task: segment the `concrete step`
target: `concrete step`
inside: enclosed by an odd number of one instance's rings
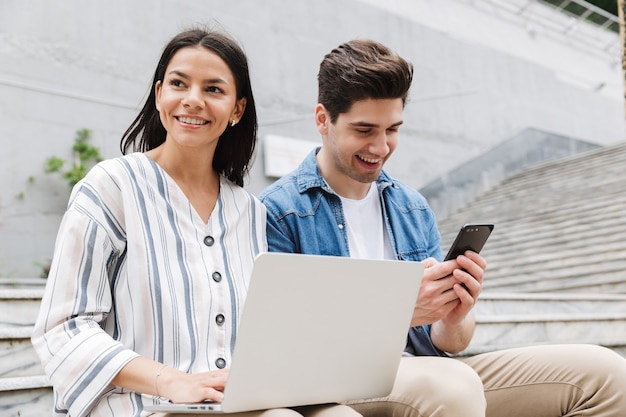
[[[52,415],[53,399],[52,389],[46,377],[38,357],[35,352],[30,341],[32,331],[38,312],[46,280],[38,278],[0,278],[0,417],[38,417]]]
[[[479,220],[494,222],[496,227],[483,253],[489,264],[484,288],[489,291],[552,292],[569,291],[583,294],[589,292],[605,292],[626,293],[626,171],[622,168],[626,162],[626,142],[615,146],[598,149],[532,167],[512,176],[493,187],[462,208],[439,221],[444,252],[462,223]]]
[[[0,327],[0,417],[37,417],[51,415],[53,404],[53,395],[51,386],[30,341],[30,335],[32,331],[32,326],[18,327],[6,327]]]
[[[4,378],[37,376],[43,374],[39,359],[34,351],[30,341],[31,334],[39,309],[41,298],[43,294],[45,280],[31,281],[24,279],[16,279],[10,280],[4,279],[0,284],[0,377]]]
[[[607,294],[493,292],[487,290],[482,293],[475,310],[478,325],[471,345],[458,356],[470,355],[512,347],[556,343],[591,343],[607,346],[626,357],[626,294]],[[0,356],[0,416],[36,416],[49,415],[53,400],[51,387],[30,342],[30,337],[43,291],[42,281],[5,285],[0,282]]]
[[[33,325],[36,320],[44,290],[42,286],[35,286],[23,288],[0,288],[0,326],[18,326]]]
[[[554,317],[536,315],[521,319],[517,317],[477,317],[478,323],[474,337],[470,345],[460,356],[473,355],[491,351],[526,346],[550,344],[560,344],[581,343],[601,345],[613,350],[626,358],[626,336],[619,339],[611,337],[603,338],[607,331],[612,331],[624,333],[626,329],[626,315],[597,315],[593,317],[570,316]]]
[[[14,384],[16,378],[41,378],[44,373],[38,357],[35,352],[30,341],[33,326],[37,316],[46,281],[42,279],[16,278],[2,278],[0,282],[0,379],[0,388],[7,389]],[[20,390],[34,388],[29,386]],[[35,390],[43,386],[36,386]]]
[[[0,379],[0,417],[34,417],[51,416],[53,408],[53,395],[52,390],[48,385],[45,377],[39,376],[40,377],[6,378]]]
[[[575,292],[597,292],[626,293],[626,259],[612,259],[604,262],[598,261],[593,258],[585,258],[592,263],[586,264],[578,260],[569,265],[565,265],[561,268],[544,269],[539,266],[534,270],[514,271],[508,277],[491,277],[491,270],[487,270],[485,277],[485,288],[495,291],[546,292],[562,291]]]
[[[18,277],[6,278],[8,277],[0,277],[0,289],[8,289],[31,288],[43,288],[47,282],[46,279],[40,278]]]
[[[570,293],[548,294],[524,293],[490,293],[486,291],[482,294],[475,308],[477,327],[473,340],[467,350],[461,356],[520,346],[560,343],[587,343],[598,344],[611,348],[626,357],[626,294],[574,294]]]
[[[580,294],[565,292],[553,293],[494,292],[485,290],[480,296],[474,311],[478,316],[511,315],[544,314],[592,314],[600,311],[606,313],[626,313],[626,294],[615,294],[611,293],[601,294],[596,293]]]
[[[39,358],[34,350],[30,340],[30,336],[32,332],[32,326],[17,327],[13,326],[0,326],[0,378],[28,377],[35,376],[40,376],[44,374]]]

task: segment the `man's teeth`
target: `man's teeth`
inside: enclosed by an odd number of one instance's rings
[[[178,117],[178,120],[183,123],[197,125],[203,125],[207,123],[208,123],[208,121],[200,119],[185,117]]]
[[[359,160],[360,159],[365,162],[373,164],[378,162],[380,160],[378,159],[372,159],[359,156]]]

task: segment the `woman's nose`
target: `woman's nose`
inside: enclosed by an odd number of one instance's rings
[[[201,92],[199,88],[195,88],[191,87],[187,92],[182,101],[182,104],[186,107],[190,107],[194,108],[202,106],[203,102]]]

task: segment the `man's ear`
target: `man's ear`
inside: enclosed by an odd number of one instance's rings
[[[325,108],[322,104],[318,103],[315,108],[315,122],[318,130],[321,135],[326,135],[328,132],[328,125],[330,122],[330,116]]]

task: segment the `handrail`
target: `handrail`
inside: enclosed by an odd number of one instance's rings
[[[544,35],[558,39],[573,46],[582,48],[595,54],[607,54],[617,60],[619,59],[621,47],[619,37],[619,17],[583,0],[459,0],[488,13],[492,13],[523,25],[532,35]]]
[[[556,9],[576,18],[596,25],[608,30],[618,33],[619,31],[619,20],[618,16],[612,14],[584,0],[540,0],[544,3],[556,7]],[[576,8],[571,5],[578,5],[581,9],[582,13],[577,13]]]

